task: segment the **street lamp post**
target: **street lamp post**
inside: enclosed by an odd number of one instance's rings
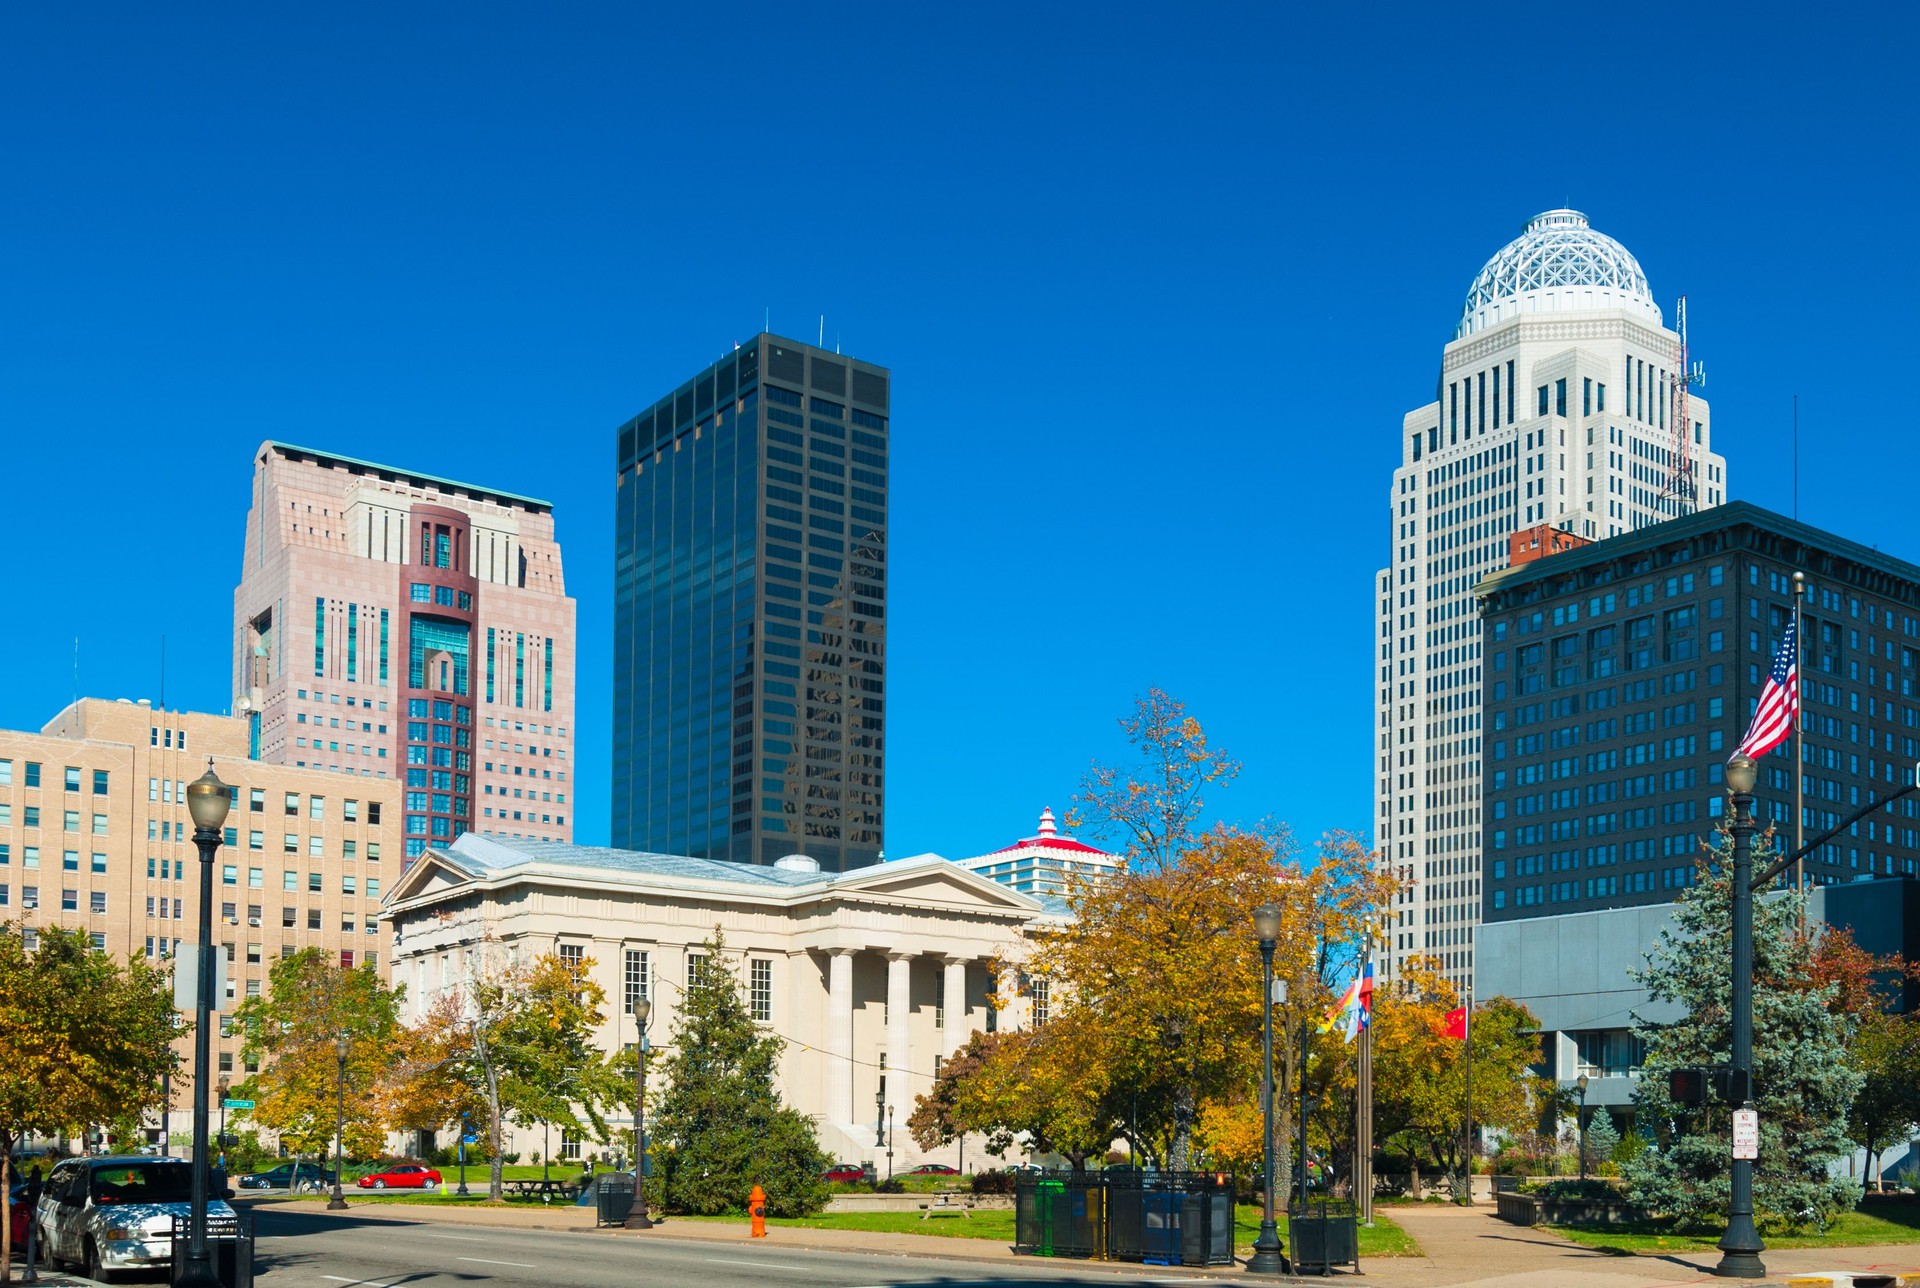
[[[647,1156],[644,1115],[646,1060],[648,1052],[647,1028],[650,1015],[650,1000],[644,997],[635,999],[632,1009],[638,1025],[639,1043],[637,1052],[636,1101],[634,1120],[634,1139],[636,1151],[633,1181],[633,1201],[624,1226],[628,1229],[643,1230],[651,1228],[653,1224],[647,1214],[643,1183]]]
[[[471,1195],[466,1178],[467,1152],[467,1138],[469,1134],[469,1111],[461,1110],[461,1136],[459,1144],[459,1181],[456,1193],[461,1196]]]
[[[220,1120],[218,1136],[219,1152],[219,1165],[223,1171],[226,1164],[224,1152],[226,1147],[226,1114],[230,1088],[229,1080],[223,1076],[217,1084],[216,1089],[220,1099]]]
[[[1263,1035],[1263,1075],[1261,1090],[1264,1171],[1262,1223],[1246,1267],[1249,1272],[1274,1274],[1286,1272],[1289,1268],[1277,1230],[1275,1211],[1275,1190],[1273,1124],[1273,1031],[1272,1020],[1273,962],[1277,938],[1281,928],[1281,908],[1268,902],[1255,909],[1254,920],[1263,967],[1262,991]]]
[[[885,1142],[884,1131],[884,1117],[886,1104],[884,1086],[876,1090],[875,1104],[876,1108],[876,1148],[883,1146]]]
[[[1589,1075],[1581,1074],[1576,1078],[1575,1083],[1580,1103],[1577,1121],[1580,1174],[1579,1178],[1583,1183],[1587,1178],[1587,1145],[1586,1141],[1587,1125],[1585,1105],[1589,1082]]]
[[[342,1193],[344,1109],[344,1077],[349,1048],[348,1035],[343,1031],[336,1035],[337,1081],[335,1162],[333,1187],[326,1209],[340,1211],[348,1208]]]
[[[210,760],[207,772],[187,786],[189,814],[195,826],[193,839],[200,860],[194,1053],[194,1083],[192,1129],[193,1165],[191,1179],[188,1250],[174,1288],[218,1288],[220,1282],[209,1257],[207,1230],[208,1190],[208,1106],[205,1093],[210,1085],[212,996],[216,977],[212,943],[213,885],[213,860],[222,840],[221,829],[230,807],[230,789],[215,774]]]
[[[1755,824],[1751,812],[1758,765],[1748,756],[1737,754],[1728,761],[1724,774],[1732,805],[1730,828],[1733,843],[1732,902],[1731,1080],[1741,1108],[1751,1108],[1752,1030],[1753,988],[1751,849]],[[1724,1254],[1714,1273],[1723,1277],[1761,1278],[1767,1273],[1759,1254],[1765,1249],[1753,1220],[1753,1159],[1732,1159],[1731,1196],[1727,1231],[1718,1245]]]
[[[887,1177],[890,1182],[893,1177],[893,1157],[894,1153],[892,1140],[893,1134],[893,1106],[889,1104],[886,1108],[886,1153],[888,1164],[888,1170]]]

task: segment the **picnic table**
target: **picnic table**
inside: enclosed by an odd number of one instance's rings
[[[922,1221],[937,1216],[959,1216],[970,1219],[974,1198],[970,1191],[955,1189],[935,1190],[927,1200],[919,1205],[922,1211]]]
[[[525,1180],[502,1180],[503,1189],[506,1193],[526,1197],[538,1196],[549,1201],[554,1195],[570,1201],[578,1192],[578,1185],[573,1181],[555,1178],[537,1178]]]

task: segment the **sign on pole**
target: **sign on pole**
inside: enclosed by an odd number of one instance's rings
[[[176,946],[173,953],[174,985],[174,1004],[176,1010],[190,1015],[195,1013],[198,999],[198,944],[184,942]],[[215,1013],[231,1009],[226,1006],[227,965],[224,950],[215,945],[213,956],[215,978],[213,995],[209,1000],[209,1009]]]
[[[255,1109],[255,1101],[248,1099],[225,1099],[222,1107],[229,1109]]]
[[[1757,1160],[1759,1145],[1759,1117],[1757,1111],[1750,1109],[1738,1109],[1733,1112],[1733,1159]]]

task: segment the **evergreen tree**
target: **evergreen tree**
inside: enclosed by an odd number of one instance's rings
[[[830,1162],[817,1143],[811,1119],[783,1105],[773,1083],[783,1040],[758,1030],[743,1001],[738,980],[718,928],[702,948],[705,964],[686,986],[673,1032],[672,1053],[662,1067],[667,1087],[649,1118],[649,1143],[655,1160],[650,1201],[671,1213],[714,1214],[743,1209],[755,1184],[764,1188],[769,1216],[800,1216],[817,1212],[826,1204],[827,1190],[819,1175]]]
[[[1612,1161],[1614,1153],[1620,1143],[1620,1136],[1609,1110],[1602,1108],[1594,1109],[1587,1125],[1583,1140],[1586,1158],[1586,1167],[1589,1172],[1596,1171],[1601,1163]]]
[[[1854,1186],[1830,1172],[1830,1164],[1850,1152],[1846,1115],[1861,1080],[1844,1055],[1853,1024],[1842,1008],[1833,1008],[1836,985],[1822,982],[1814,968],[1814,940],[1799,929],[1804,897],[1788,892],[1754,899],[1753,1083],[1762,1141],[1754,1175],[1755,1216],[1763,1230],[1826,1225],[1858,1197]],[[1636,1033],[1646,1044],[1644,1068],[1635,1090],[1636,1124],[1656,1139],[1624,1167],[1634,1201],[1684,1227],[1715,1229],[1724,1223],[1730,1203],[1732,1107],[1716,1101],[1697,1108],[1676,1105],[1669,1096],[1669,1074],[1678,1067],[1728,1065],[1731,1051],[1731,834],[1723,830],[1698,866],[1698,881],[1676,901],[1674,926],[1663,934],[1637,977],[1656,1002],[1673,1003],[1685,1014],[1668,1026],[1636,1018]],[[1772,861],[1772,836],[1755,836],[1754,868]]]

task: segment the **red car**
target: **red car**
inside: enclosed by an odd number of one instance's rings
[[[859,1165],[843,1163],[832,1166],[821,1173],[820,1179],[829,1182],[855,1182],[864,1179],[866,1173]]]
[[[19,1251],[19,1255],[24,1257],[30,1208],[27,1199],[27,1186],[22,1183],[12,1186],[9,1202],[9,1211],[11,1230],[11,1246]]]
[[[441,1174],[437,1170],[413,1164],[402,1164],[384,1171],[363,1176],[357,1181],[358,1187],[376,1189],[399,1188],[419,1188],[430,1191],[436,1189],[441,1183]]]

